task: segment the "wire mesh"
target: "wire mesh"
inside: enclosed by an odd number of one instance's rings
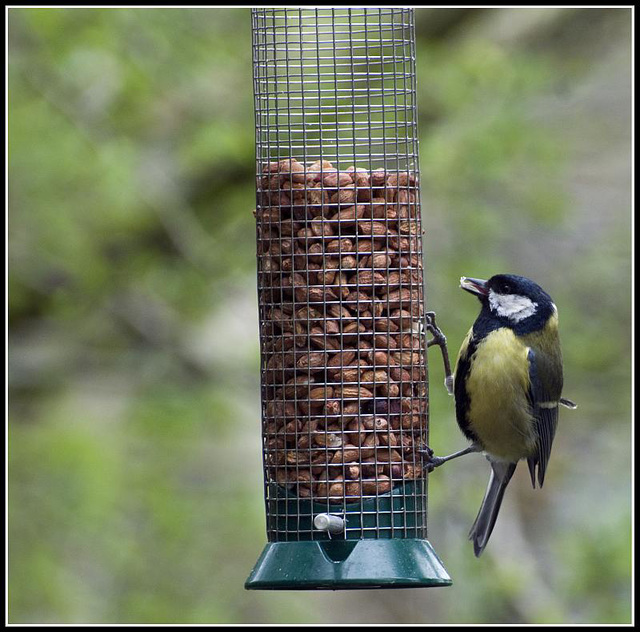
[[[313,516],[321,512],[347,517],[343,538],[426,537],[426,483],[417,450],[428,442],[428,399],[420,209],[413,10],[396,8],[370,9],[252,9],[256,145],[256,202],[258,285],[261,356],[262,422],[267,529],[269,541],[336,538],[313,527]]]

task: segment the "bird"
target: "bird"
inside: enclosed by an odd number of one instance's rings
[[[551,297],[536,283],[528,278],[512,274],[497,274],[486,280],[461,276],[460,287],[478,298],[481,305],[480,313],[462,343],[455,366],[452,383],[457,423],[470,444],[467,448],[443,457],[436,457],[429,448],[428,466],[429,472],[454,458],[475,452],[483,452],[491,466],[490,479],[478,513],[469,533],[476,558],[484,551],[494,527],[506,489],[520,461],[526,458],[533,488],[543,485],[558,421],[558,406],[577,408],[574,402],[562,396],[563,382],[563,363],[558,328],[558,310]]]

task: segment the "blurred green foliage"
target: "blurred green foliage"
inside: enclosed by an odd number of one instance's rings
[[[487,469],[484,459],[471,457],[430,477],[430,538],[455,582],[446,590],[367,591],[327,593],[264,593],[243,591],[244,582],[265,541],[260,454],[257,309],[255,288],[254,147],[250,17],[248,9],[14,9],[9,10],[9,396],[9,614],[11,623],[623,623],[631,620],[630,449],[630,11],[622,9],[421,9],[416,12],[423,215],[429,308],[436,310],[454,354],[478,307],[457,289],[457,278],[510,271],[533,277],[551,293],[560,308],[567,395],[580,403],[577,412],[563,411],[544,491],[531,491],[524,470],[515,476],[491,545],[478,561],[465,537],[482,496]],[[462,447],[436,351],[431,353],[431,443],[438,454]]]

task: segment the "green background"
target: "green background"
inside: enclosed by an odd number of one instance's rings
[[[577,411],[563,410],[544,489],[532,491],[526,467],[518,468],[491,541],[482,558],[476,560],[466,536],[483,495],[489,467],[481,456],[469,456],[430,477],[429,538],[455,582],[452,588],[341,592],[248,592],[242,587],[266,540],[262,491],[254,205],[254,130],[249,9],[13,9],[9,10],[9,616],[11,622],[136,623],[625,623],[631,619],[631,432],[630,427],[631,229],[631,11],[627,9],[417,9],[416,17],[423,225],[428,307],[435,310],[454,354],[477,312],[478,303],[458,289],[458,277],[510,272],[532,276],[550,293],[559,307],[568,397],[580,403]],[[465,447],[444,388],[440,357],[431,351],[431,444],[439,455]]]

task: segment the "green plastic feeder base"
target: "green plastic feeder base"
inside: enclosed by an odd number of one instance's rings
[[[246,589],[280,590],[406,588],[448,586],[453,583],[429,542],[423,539],[362,539],[358,540],[342,540],[278,542],[268,543],[245,584]]]

